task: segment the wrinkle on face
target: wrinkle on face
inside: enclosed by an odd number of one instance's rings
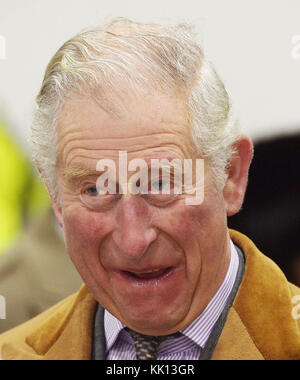
[[[62,160],[68,163],[67,156],[73,156],[78,151],[87,151],[92,154],[95,152],[99,157],[99,152],[103,153],[103,158],[109,157],[116,158],[116,154],[120,150],[120,146],[129,153],[134,153],[139,154],[146,150],[163,149],[159,147],[172,148],[176,152],[182,149],[178,143],[173,143],[170,141],[174,141],[174,135],[177,135],[177,139],[180,140],[182,136],[179,134],[164,133],[164,134],[146,136],[141,139],[139,136],[128,140],[124,138],[108,139],[102,138],[96,141],[92,136],[90,139],[81,139],[79,132],[77,137],[74,136],[75,132],[73,130],[68,133],[67,139],[61,138],[61,145],[65,148],[58,150]],[[150,137],[151,144],[149,141]]]
[[[125,114],[119,119],[112,119],[110,115],[99,107],[91,100],[83,100],[81,108],[77,101],[75,106],[80,108],[80,112],[74,112],[74,104],[68,103],[64,106],[58,121],[58,155],[60,165],[69,165],[81,157],[88,156],[97,160],[107,158],[117,159],[117,151],[124,150],[134,158],[152,151],[163,152],[170,149],[182,159],[191,155],[190,149],[191,145],[187,120],[184,116],[186,112],[182,101],[172,98],[175,103],[176,111],[168,105],[169,97],[161,99],[150,99],[135,107],[133,115],[129,112]],[[146,111],[151,107],[158,110],[151,115]],[[101,139],[94,139],[101,129]]]
[[[226,232],[226,214],[221,194],[216,191],[211,171],[206,162],[205,179],[205,201],[201,205],[187,206],[183,197],[164,207],[155,206],[141,196],[123,195],[109,211],[97,211],[89,209],[82,204],[77,189],[68,188],[63,173],[81,177],[96,169],[98,160],[108,158],[114,160],[118,171],[119,151],[128,151],[128,161],[139,157],[149,161],[154,158],[180,159],[193,158],[194,147],[192,142],[183,99],[167,96],[158,96],[143,99],[123,112],[119,118],[112,117],[91,100],[87,99],[79,103],[65,105],[58,124],[60,193],[63,199],[62,205],[68,251],[79,272],[97,300],[108,310],[128,326],[137,330],[151,329],[143,332],[149,335],[162,332],[167,334],[177,331],[192,322],[204,308],[224,278],[229,261],[229,255],[225,252]],[[174,266],[179,272],[176,282],[158,292],[154,287],[151,294],[145,294],[133,287],[121,286],[113,270],[129,267],[144,268],[158,265]]]

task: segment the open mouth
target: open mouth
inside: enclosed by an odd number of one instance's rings
[[[173,271],[174,267],[169,267],[167,268],[159,269],[155,269],[147,271],[140,272],[136,271],[122,271],[122,274],[126,275],[132,279],[139,280],[145,280],[143,281],[152,280],[159,280],[164,278],[168,276]]]

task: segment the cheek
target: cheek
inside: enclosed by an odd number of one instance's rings
[[[219,256],[219,252],[223,250],[222,243],[226,234],[226,213],[221,199],[216,197],[213,201],[205,202],[201,205],[193,206],[188,206],[184,204],[180,204],[176,207],[164,215],[160,215],[159,221],[160,229],[167,233],[184,251],[188,275],[198,276],[201,269],[205,268],[211,264],[214,265]]]
[[[212,240],[212,237],[219,225],[224,224],[224,218],[211,207],[209,207],[205,204],[197,206],[190,206],[182,204],[164,215],[161,215],[158,222],[163,230],[164,230],[177,241],[180,242],[180,245],[185,247],[195,243],[195,241]],[[210,239],[206,238],[210,237]]]
[[[82,250],[87,251],[94,250],[99,247],[103,239],[108,232],[109,223],[107,217],[98,213],[97,214],[85,209],[80,210],[76,209],[68,210],[63,213],[64,226],[65,236],[67,248],[70,254],[74,253],[75,249],[79,254]]]

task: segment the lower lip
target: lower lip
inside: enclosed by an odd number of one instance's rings
[[[175,273],[175,267],[170,267],[170,268],[166,270],[163,274],[159,276],[154,278],[144,279],[133,276],[135,275],[130,275],[129,273],[124,271],[120,271],[116,272],[122,279],[130,283],[131,285],[141,287],[149,287],[158,286],[168,282],[174,275]]]

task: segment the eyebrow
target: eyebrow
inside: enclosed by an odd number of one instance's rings
[[[62,176],[68,180],[80,179],[86,177],[99,176],[102,172],[103,171],[92,170],[82,166],[75,166],[71,167],[66,167],[62,169]]]
[[[79,180],[83,178],[100,176],[101,174],[105,172],[105,170],[103,171],[92,170],[84,166],[80,165],[78,165],[74,166],[66,167],[62,168],[62,174],[65,179],[69,181],[75,180]],[[169,161],[171,161],[174,159],[180,159],[181,158],[169,156],[167,157],[154,158],[154,160],[158,160],[165,159]],[[148,167],[148,172],[150,175],[151,166],[153,158],[148,158],[144,161],[147,163]],[[118,174],[118,169],[116,166],[116,174]]]

